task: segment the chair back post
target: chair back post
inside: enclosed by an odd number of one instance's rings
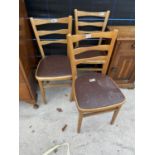
[[[107,72],[109,65],[110,61],[113,51],[116,40],[117,39],[118,31],[117,29],[114,29],[114,33],[115,32],[112,37],[109,49],[107,59],[105,63],[102,68],[102,73],[103,75],[107,74]]]
[[[69,16],[68,27],[68,34],[66,35],[71,34],[72,34],[72,16]],[[68,44],[67,47],[67,56],[70,57],[69,55]],[[67,40],[67,35],[66,38]]]
[[[74,83],[77,77],[77,68],[75,67],[77,67],[75,63],[74,49],[73,44],[72,38],[71,34],[68,34],[67,37],[67,44],[69,55],[71,66],[72,73],[72,77],[73,83]]]
[[[74,9],[74,13],[75,21],[75,30],[76,34],[80,34],[78,32],[78,13],[77,9]],[[79,42],[76,42],[76,47],[78,47],[79,46]]]
[[[68,18],[68,34],[72,34],[72,17],[71,14]]]
[[[106,13],[105,18],[103,24],[102,31],[104,32],[106,28],[109,18],[110,14],[110,10],[109,9]],[[98,45],[99,44],[100,45],[102,41],[102,37],[101,39],[100,37]]]
[[[34,18],[32,17],[30,17],[30,21],[35,35],[39,48],[42,58],[46,57],[45,56],[45,54],[42,46],[40,40],[37,30],[37,29],[34,22]]]

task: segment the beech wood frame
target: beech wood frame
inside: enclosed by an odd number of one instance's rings
[[[125,100],[123,102],[114,104],[112,105],[98,108],[90,109],[84,109],[79,106],[76,96],[75,86],[75,82],[78,76],[77,73],[77,65],[83,63],[87,63],[87,60],[90,60],[90,58],[76,59],[75,56],[76,55],[83,52],[87,51],[87,47],[82,48],[82,50],[79,46],[79,48],[74,48],[74,43],[76,42],[84,39],[87,38],[87,34],[83,34],[73,35],[69,34],[67,37],[68,48],[71,62],[72,70],[72,101],[73,99],[76,103],[77,108],[79,113],[78,123],[77,132],[79,133],[80,131],[83,118],[89,116],[102,113],[105,112],[114,111],[113,118],[112,116],[111,124],[114,124],[115,121],[119,111],[121,107]],[[111,39],[111,43],[108,45],[100,45],[92,46],[93,49],[101,49],[101,47],[106,49],[108,52],[107,56],[101,57],[100,56],[91,58],[93,64],[93,58],[96,62],[97,59],[101,61],[103,61],[102,74],[106,75],[108,67],[111,56],[113,51],[114,45],[115,44],[118,32],[118,30],[115,30],[110,32],[91,33],[91,38],[99,38],[99,37]],[[115,83],[114,80],[113,82]],[[117,84],[116,86],[118,87]],[[89,48],[91,48],[90,46]],[[85,48],[85,51],[84,49]]]
[[[40,36],[42,36],[50,34],[66,34],[67,37],[67,34],[71,34],[72,32],[72,16],[70,16],[66,17],[53,19],[38,19],[31,17],[30,19],[33,30],[37,41],[42,58],[39,63],[37,67],[36,72],[37,73],[39,65],[41,62],[45,57],[45,53],[43,48],[43,44],[44,45],[55,43],[60,43],[68,45],[67,44],[67,38],[65,39],[50,41],[44,40],[43,42],[40,38]],[[66,86],[66,84],[54,84],[52,85],[47,83],[44,87],[44,83],[47,81],[61,81],[70,80],[72,79],[72,75],[61,76],[53,77],[38,77],[36,73],[35,76],[38,81],[42,97],[43,102],[46,103],[45,90],[45,88],[51,87],[62,86]],[[68,24],[68,28],[66,29],[52,30],[37,30],[37,26],[40,25],[46,24],[50,24],[51,23],[57,23],[64,24]],[[68,53],[68,49],[67,52],[67,56],[69,57]],[[70,86],[70,84],[68,85],[67,83],[67,86]]]

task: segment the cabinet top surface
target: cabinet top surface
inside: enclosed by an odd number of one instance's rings
[[[108,26],[109,30],[112,30],[117,29],[118,31],[118,40],[122,40],[120,39],[127,40],[134,40],[135,38],[135,26]]]

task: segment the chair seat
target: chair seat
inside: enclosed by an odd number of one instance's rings
[[[71,76],[71,69],[70,62],[68,57],[63,55],[54,55],[50,56],[47,56],[40,61],[37,72],[36,71],[36,76],[39,77],[54,77],[67,76]]]
[[[76,96],[78,103],[79,107],[83,109],[89,109],[100,108],[120,103],[124,101],[125,99],[124,95],[122,93],[115,83],[111,80],[111,78],[107,76],[103,76],[102,74],[98,73],[89,73],[91,74],[84,75],[80,77],[77,78],[75,82],[75,88]]]

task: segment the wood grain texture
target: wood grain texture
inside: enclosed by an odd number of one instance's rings
[[[113,55],[111,60],[109,69],[108,70],[108,75],[112,77],[115,82],[121,87],[124,88],[134,88],[135,74],[135,49],[134,26],[113,26],[115,27],[111,27],[108,29],[118,28],[119,30],[118,36],[116,44]]]
[[[25,5],[24,1],[20,0],[19,3],[20,6],[19,15],[19,37],[19,99],[26,102],[36,105],[36,96],[37,96],[36,92],[36,88],[33,70],[36,65],[37,61],[35,55],[35,49],[32,40],[29,39],[32,38],[31,29],[29,21],[27,18],[27,14]]]

